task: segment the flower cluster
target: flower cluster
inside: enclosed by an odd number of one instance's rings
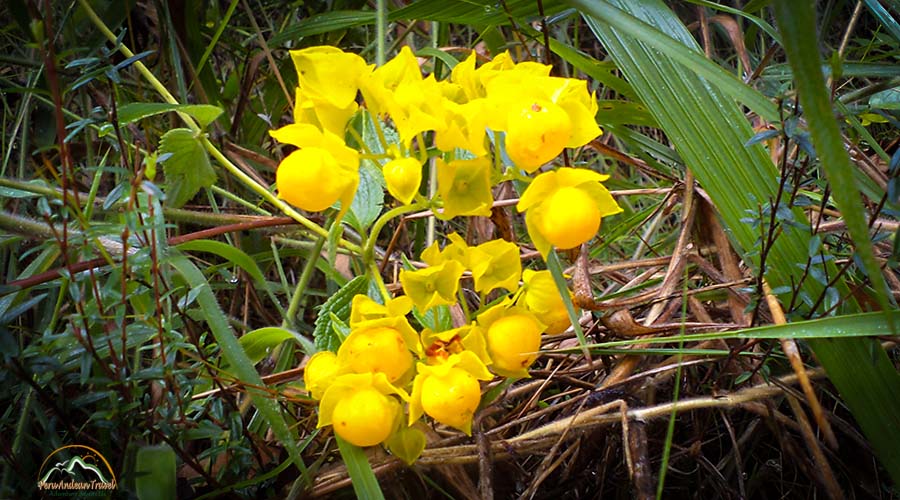
[[[563,302],[548,271],[525,270],[523,275],[518,247],[510,242],[495,240],[476,246],[470,246],[454,232],[449,237],[450,243],[441,249],[436,243],[424,251],[422,257],[429,267],[401,271],[400,280],[405,294],[381,304],[363,294],[353,297],[349,322],[350,332],[336,352],[324,351],[315,354],[306,364],[304,380],[310,395],[320,401],[318,427],[333,425],[334,432],[347,441],[358,446],[387,445],[394,453],[411,462],[422,449],[407,444],[416,435],[415,424],[423,415],[470,435],[473,416],[481,401],[481,381],[491,380],[495,375],[510,377],[528,377],[528,370],[537,358],[544,332],[560,333],[570,325]],[[440,331],[426,328],[416,332],[408,317],[414,311],[419,318],[437,308],[458,304],[460,281],[470,274],[476,291],[484,295],[497,290],[507,291],[475,315],[470,323]]]
[[[447,79],[422,74],[416,56],[407,48],[381,67],[368,66],[361,57],[330,47],[315,47],[290,52],[299,76],[293,123],[270,133],[276,140],[298,147],[281,162],[276,174],[279,196],[296,207],[316,213],[341,203],[338,218],[349,208],[358,187],[360,161],[367,158],[380,167],[386,190],[399,204],[390,214],[429,208],[439,218],[492,215],[494,186],[513,179],[525,185],[517,205],[536,249],[546,258],[552,248],[572,249],[594,238],[603,217],[622,211],[602,183],[609,177],[586,168],[549,166],[567,148],[580,148],[602,133],[593,118],[598,107],[584,80],[550,76],[550,66],[531,62],[516,63],[506,52],[479,66],[474,53],[454,66]],[[470,435],[474,415],[482,400],[482,383],[496,376],[524,378],[539,355],[543,335],[563,333],[571,324],[564,297],[548,270],[523,269],[519,246],[501,239],[471,245],[453,232],[444,247],[434,243],[420,254],[425,267],[409,267],[398,274],[403,295],[391,298],[385,290],[376,300],[366,295],[355,295],[340,348],[315,354],[306,364],[304,380],[311,397],[319,401],[318,427],[332,426],[338,436],[356,446],[384,445],[409,463],[424,449],[425,438],[416,423],[425,417]],[[360,115],[375,131],[381,145],[371,148],[350,121]],[[433,195],[425,195],[423,171],[428,160],[432,165]],[[479,296],[469,301],[461,287],[461,281]],[[346,145],[348,135],[360,149]]]
[[[276,172],[280,197],[307,211],[321,211],[340,201],[342,211],[347,209],[358,185],[359,152],[347,147],[343,139],[349,122],[359,109],[357,98],[361,95],[376,126],[390,122],[399,136],[399,144],[386,145],[387,154],[380,159],[387,191],[402,204],[409,205],[419,200],[431,205],[444,220],[459,216],[490,216],[493,201],[492,188],[497,182],[533,173],[559,155],[566,148],[581,147],[602,133],[593,118],[598,107],[584,80],[549,76],[551,66],[530,62],[515,63],[506,52],[477,68],[475,53],[454,67],[448,80],[437,80],[433,74],[423,78],[418,62],[407,46],[395,58],[378,68],[366,64],[362,58],[333,47],[314,47],[291,52],[299,77],[293,123],[270,133],[277,140],[300,148],[284,159]],[[566,250],[589,240],[598,230],[601,218],[622,211],[601,183],[607,177],[586,169],[563,168],[538,175],[523,194],[518,210],[526,213],[527,230],[541,253],[545,256],[551,245]],[[423,164],[428,154],[424,133],[433,133],[433,147],[441,154],[435,158],[438,196],[428,201],[420,194]],[[491,154],[491,140],[497,141],[511,163],[506,170]]]

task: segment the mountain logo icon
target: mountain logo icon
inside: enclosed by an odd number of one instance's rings
[[[75,494],[90,491],[111,491],[116,489],[116,477],[109,463],[101,453],[90,447],[82,445],[67,445],[53,451],[42,463],[37,480],[39,491],[52,491],[56,494],[64,495],[68,493]]]

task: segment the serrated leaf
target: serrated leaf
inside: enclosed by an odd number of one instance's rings
[[[173,208],[179,208],[183,206],[203,187],[210,187],[218,180],[205,149],[192,130],[179,128],[168,131],[161,139],[160,150],[173,155],[162,165],[166,177],[165,182],[166,204]]]
[[[333,314],[338,318],[345,322],[349,320],[351,304],[353,297],[358,294],[365,294],[368,287],[367,276],[363,275],[355,278],[347,283],[333,295],[327,299],[319,309],[313,334],[315,346],[318,350],[328,350],[336,352],[341,342],[339,338],[333,329],[331,315]]]
[[[147,117],[163,113],[177,111],[182,112],[191,116],[197,121],[201,128],[205,128],[222,114],[224,110],[218,106],[203,104],[181,104],[159,103],[149,103],[137,102],[123,105],[118,108],[117,112],[119,124],[123,125],[137,121]]]

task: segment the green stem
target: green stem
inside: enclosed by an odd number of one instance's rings
[[[316,267],[316,263],[328,238],[320,236],[316,241],[305,264],[290,302],[289,307],[283,318],[282,327],[289,327],[296,330],[296,325],[295,318],[300,307],[304,293],[309,282]]]
[[[387,23],[386,20],[387,6],[385,0],[376,0],[376,65],[379,67],[384,66],[386,57],[385,43]]]
[[[425,205],[419,202],[409,205],[403,205],[390,210],[377,219],[373,225],[369,237],[366,241],[362,253],[363,261],[367,267],[374,262],[374,248],[378,235],[388,221],[404,214],[424,209]]]

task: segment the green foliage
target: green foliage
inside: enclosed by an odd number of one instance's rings
[[[173,208],[180,208],[193,198],[201,188],[209,188],[216,182],[217,176],[215,171],[212,167],[208,154],[192,130],[180,128],[167,131],[160,139],[160,150],[165,154],[172,155],[162,164],[166,177],[165,189],[167,205]]]
[[[53,449],[80,442],[101,449],[116,470],[121,497],[288,497],[351,488],[361,498],[449,496],[587,496],[602,488],[640,487],[623,465],[624,447],[642,440],[656,445],[626,450],[656,467],[662,441],[673,469],[692,472],[666,475],[661,495],[681,496],[686,486],[733,497],[793,496],[821,483],[793,425],[780,425],[777,436],[752,409],[763,406],[780,421],[790,417],[782,395],[727,405],[735,394],[780,387],[791,370],[778,339],[794,339],[804,365],[828,371],[813,385],[837,431],[840,449],[824,453],[849,496],[892,496],[897,492],[900,409],[897,348],[878,343],[897,332],[879,309],[894,310],[900,245],[900,152],[897,148],[900,32],[898,2],[865,0],[849,25],[857,2],[775,2],[559,0],[374,2],[395,5],[383,18],[362,0],[293,2],[75,2],[74,7],[54,4],[50,13],[15,1],[0,6],[12,21],[0,35],[3,133],[0,143],[0,423],[5,435],[0,497],[26,498],[38,495],[32,476]],[[414,206],[404,207],[385,194],[383,170],[399,137],[392,119],[358,112],[342,140],[362,153],[356,195],[342,220],[298,211],[277,198],[276,167],[294,148],[275,145],[267,132],[293,121],[297,78],[288,51],[321,44],[338,46],[373,62],[410,45],[423,71],[442,79],[474,50],[480,65],[507,49],[515,60],[552,61],[555,76],[586,78],[598,102],[602,137],[554,161],[607,174],[624,213],[608,218],[586,248],[594,310],[577,310],[566,292],[562,300],[575,327],[566,334],[547,338],[531,379],[486,383],[471,439],[442,426],[400,425],[384,452],[371,453],[333,437],[330,427],[316,428],[318,414],[300,380],[306,355],[337,348],[349,332],[350,303],[358,293],[382,302],[399,289],[398,272],[418,268],[422,250],[454,231],[471,243],[502,235],[520,245],[525,268],[550,270],[560,292],[567,290],[576,252],[550,252],[547,263],[533,256],[523,217],[510,206],[528,185],[522,172],[507,173],[503,133],[491,133],[494,197],[505,202],[489,218],[434,220],[433,162],[440,154],[427,131],[398,153],[421,152],[423,180]],[[413,329],[451,330],[498,301],[501,292],[479,294],[466,274],[456,304],[410,314]],[[620,400],[640,419],[631,440],[609,427],[591,448],[570,446],[571,438],[621,420],[599,413],[571,428],[567,419]],[[692,172],[698,212],[674,295],[659,295],[681,234],[684,180]],[[739,255],[739,277],[723,276],[720,243],[709,239],[714,217]],[[670,408],[671,435],[655,419],[676,388],[686,397],[719,410]],[[772,326],[761,292],[765,277],[791,322]],[[517,434],[563,423],[567,431],[519,443]],[[643,324],[654,304],[666,304],[663,326]],[[473,472],[487,450],[495,473]],[[605,385],[632,361],[637,368],[609,387]],[[396,458],[412,464],[419,455],[428,467],[402,468]],[[666,377],[683,358],[676,384]],[[683,326],[702,332],[671,336]]]
[[[349,318],[353,296],[360,294],[365,294],[368,287],[368,278],[364,275],[356,277],[347,283],[325,301],[319,309],[313,334],[316,349],[336,352],[341,343],[342,337],[337,330],[338,326],[334,321],[334,317],[345,324]]]

